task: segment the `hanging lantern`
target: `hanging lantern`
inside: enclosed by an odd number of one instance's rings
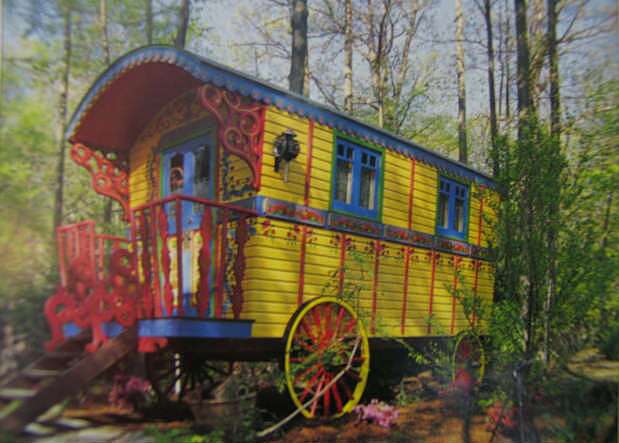
[[[296,138],[296,134],[290,128],[277,137],[274,143],[274,151],[275,159],[274,168],[275,172],[279,172],[281,163],[283,160],[285,163],[284,168],[284,181],[287,181],[288,169],[288,164],[298,156],[300,152],[300,145]]]

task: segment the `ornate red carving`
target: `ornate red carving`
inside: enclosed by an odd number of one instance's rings
[[[260,103],[244,98],[239,94],[218,88],[207,83],[198,90],[198,95],[200,103],[213,114],[219,124],[219,138],[225,150],[243,159],[249,167],[252,175],[251,186],[257,190],[260,186],[260,173],[259,169],[262,153],[263,132],[265,113],[265,106]]]
[[[234,318],[238,319],[242,310],[243,300],[243,295],[242,282],[246,265],[245,254],[245,245],[249,237],[248,232],[248,228],[247,217],[244,215],[239,218],[236,230],[237,252],[234,267],[235,286],[234,286],[232,294],[232,306]]]
[[[209,273],[211,266],[211,250],[212,228],[212,208],[205,207],[200,228],[202,243],[198,259],[200,280],[199,281],[197,298],[198,308],[198,316],[204,317],[210,303]]]
[[[161,252],[161,264],[163,275],[164,283],[162,296],[166,311],[166,315],[171,316],[173,311],[173,294],[170,276],[171,265],[170,252],[168,245],[168,224],[167,215],[163,207],[159,210],[159,233],[162,245]],[[158,296],[156,299],[156,304],[161,304]]]
[[[141,241],[141,264],[143,280],[144,280],[142,301],[144,306],[145,314],[148,316],[152,315],[152,310],[153,306],[152,299],[152,289],[150,282],[152,281],[151,272],[150,235],[150,228],[145,211],[143,210],[138,219],[139,237],[138,237]]]
[[[114,321],[125,327],[133,325],[138,317],[137,302],[141,289],[134,271],[134,262],[132,254],[120,246],[125,240],[121,238],[96,234],[93,220],[57,229],[61,283],[56,291],[46,302],[44,311],[52,333],[52,339],[44,345],[49,352],[65,341],[63,326],[69,322],[82,329],[91,328],[92,340],[86,347],[87,351],[92,352],[99,348],[107,339],[104,327],[106,323]],[[106,241],[111,242],[108,273],[103,271]]]
[[[82,144],[78,143],[73,145],[71,152],[72,159],[79,165],[88,170],[91,175],[93,188],[98,193],[109,197],[119,202],[123,209],[124,213],[124,220],[129,221],[129,200],[128,167],[127,162],[125,158],[120,158],[116,160],[111,160],[107,158],[100,152],[94,150]]]

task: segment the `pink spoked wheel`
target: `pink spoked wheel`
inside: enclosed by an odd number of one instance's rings
[[[288,391],[294,403],[304,416],[308,418],[321,417],[337,417],[351,411],[361,398],[367,382],[370,361],[368,337],[364,326],[352,307],[343,301],[334,297],[319,297],[301,305],[289,323],[285,336],[286,344],[284,360],[285,374]]]
[[[469,392],[475,387],[482,383],[485,371],[486,359],[483,345],[478,336],[468,333],[462,333],[456,337],[452,361],[452,382],[455,387],[461,390]]]

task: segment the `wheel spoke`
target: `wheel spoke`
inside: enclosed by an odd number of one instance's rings
[[[318,378],[324,373],[324,369],[320,368],[318,372],[312,377],[306,385],[306,386],[300,398],[301,402],[303,402],[307,395],[311,392],[314,392],[310,389],[318,382]]]
[[[314,399],[311,405],[311,415],[314,416],[316,415],[315,412],[320,399],[316,397],[316,394],[320,392],[324,384],[325,378],[326,378],[326,374],[325,373],[322,377],[315,393]]]
[[[337,386],[337,382],[332,385],[330,389],[333,395],[336,404],[337,410],[338,413],[342,411],[343,408],[341,399]]]
[[[321,368],[320,363],[317,363],[308,368],[300,374],[297,375],[294,380],[295,384],[301,379],[306,377],[308,375],[315,370],[317,370]]]
[[[330,411],[330,394],[331,388],[328,388],[323,395],[323,415],[327,417]],[[326,376],[325,383],[325,387],[330,382],[332,378],[330,374]]]
[[[344,411],[360,398],[367,379],[368,361],[368,342],[365,330],[352,309],[344,302],[331,297],[315,299],[303,305],[293,326],[289,331],[286,341],[285,366],[288,389],[296,405],[306,417],[324,416],[328,417],[341,415]],[[346,368],[346,373],[333,383],[334,377]],[[326,391],[318,397],[317,394],[322,390]],[[308,406],[303,406],[309,400]]]

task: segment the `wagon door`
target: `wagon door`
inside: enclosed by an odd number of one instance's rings
[[[204,135],[164,151],[162,155],[162,197],[168,197],[176,194],[197,197],[212,200],[215,196],[215,158],[216,144],[214,135]],[[180,230],[177,226],[176,203],[172,202],[166,205],[169,234],[177,237],[177,229],[182,239],[182,268],[183,306],[185,315],[196,315],[195,309],[190,302],[196,286],[195,263],[197,259],[198,243],[199,236],[195,234],[200,226],[204,210],[204,205],[187,201],[182,201],[182,216]],[[211,239],[211,250],[213,250],[213,240]],[[209,281],[214,272],[210,272]]]

